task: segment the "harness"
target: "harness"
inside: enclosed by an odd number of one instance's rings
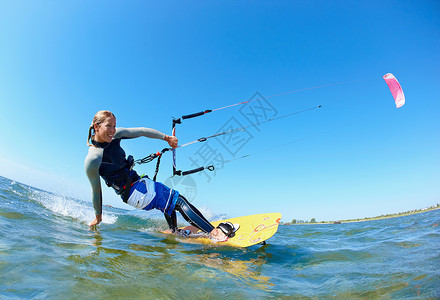
[[[130,190],[131,186],[140,179],[140,176],[132,169],[134,165],[134,159],[130,154],[127,158],[127,167],[121,170],[118,175],[110,176],[102,176],[107,186],[111,187],[115,190],[116,194],[120,195],[124,203],[127,203],[130,194]]]
[[[126,204],[129,197],[131,186],[140,179],[140,176],[132,169],[134,165],[134,159],[130,154],[126,159],[124,150],[120,146],[120,139],[116,139],[109,143],[100,143],[93,140],[91,141],[95,146],[103,149],[103,156],[101,165],[99,169],[99,174],[105,180],[106,185],[114,189],[116,193],[121,196],[122,199]]]

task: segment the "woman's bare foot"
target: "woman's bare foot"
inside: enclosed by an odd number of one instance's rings
[[[218,241],[222,241],[226,240],[227,236],[226,235],[221,229],[217,228],[216,228],[212,230],[209,235],[211,238]]]

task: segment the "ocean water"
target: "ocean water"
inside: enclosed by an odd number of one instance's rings
[[[279,231],[265,245],[241,249],[217,245],[213,246],[189,244],[178,238],[162,236],[156,232],[167,227],[161,215],[137,211],[128,211],[106,207],[104,221],[97,230],[90,230],[87,224],[93,217],[92,204],[40,190],[0,177],[0,299],[237,299],[432,299],[440,299],[440,210],[392,219],[345,224],[280,226]]]

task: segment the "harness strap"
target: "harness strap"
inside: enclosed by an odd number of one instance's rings
[[[123,190],[121,194],[122,199],[124,203],[127,203],[130,195],[130,190],[132,186],[133,186],[135,182],[133,182],[131,176],[128,176],[128,177],[123,187],[122,188]]]
[[[157,181],[156,180],[158,173],[160,165],[160,161],[162,156],[162,152],[158,157],[157,161],[156,166],[155,172],[153,177],[153,181]]]
[[[156,158],[158,159],[156,165],[155,173],[153,177],[153,181],[156,181],[160,165],[160,161],[163,153],[164,153],[173,149],[171,148],[164,148],[160,153],[158,150],[158,152],[151,154],[141,159],[135,160],[134,163],[139,164],[148,163],[152,161]]]
[[[157,181],[156,180],[159,170],[162,154],[168,151],[173,150],[172,148],[164,148],[161,152],[157,152],[149,155],[141,159],[135,160],[134,163],[139,164],[148,163],[152,161],[156,158],[157,158],[157,160],[155,172],[153,177],[153,181]],[[174,170],[174,174],[172,175],[184,176],[203,171],[204,170],[214,171],[215,167],[214,165],[210,165],[206,167],[200,167],[195,169],[187,170],[189,171]]]

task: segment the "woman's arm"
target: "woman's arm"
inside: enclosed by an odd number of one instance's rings
[[[165,134],[157,130],[150,128],[141,127],[135,128],[124,128],[118,127],[117,129],[116,127],[116,132],[114,138],[135,138],[143,136],[145,137],[159,139],[163,139],[165,138]]]
[[[145,137],[157,139],[161,139],[167,141],[169,145],[173,148],[177,148],[178,142],[177,138],[173,136],[169,136],[157,130],[150,128],[141,127],[137,128],[122,128],[118,127],[117,129],[116,127],[116,133],[114,137],[115,138],[135,138],[143,136]]]
[[[89,147],[89,152],[85,160],[85,171],[91,185],[92,191],[92,201],[95,212],[96,219],[89,224],[91,226],[96,225],[100,223],[102,219],[102,195],[100,178],[99,173],[99,167],[102,161],[102,149],[98,149],[93,147]]]

